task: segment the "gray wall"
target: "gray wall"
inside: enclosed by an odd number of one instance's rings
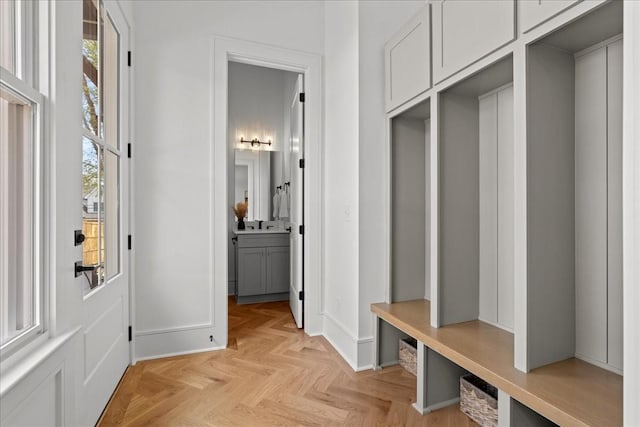
[[[391,229],[391,278],[392,302],[425,298],[425,286],[428,270],[425,266],[428,236],[425,225],[427,220],[426,197],[426,146],[425,119],[416,119],[394,118],[392,124],[391,158],[392,162],[391,204],[392,208]]]
[[[479,188],[478,184],[479,170],[479,120],[477,96],[464,96],[453,93],[444,93],[440,100],[440,108],[439,178],[440,238],[439,309],[440,323],[444,325],[478,319],[479,313]]]

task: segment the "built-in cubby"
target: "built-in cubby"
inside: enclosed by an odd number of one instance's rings
[[[622,161],[622,2],[611,2],[532,44],[527,47],[526,137],[527,229],[526,250],[527,368],[531,369],[574,356],[620,373],[622,369]]]
[[[429,262],[429,185],[430,121],[430,104],[428,99],[399,115],[391,118],[390,162],[391,182],[390,190],[391,202],[390,294],[389,303],[419,299],[431,299],[428,279],[430,275]]]
[[[495,50],[474,60],[440,56],[444,52],[457,52],[438,31],[452,29],[448,41],[469,37],[474,32],[461,25],[476,9],[438,0],[432,3],[434,85],[423,95],[395,108],[388,118],[390,177],[390,276],[386,303],[371,305],[377,318],[374,339],[376,351],[374,367],[396,362],[399,339],[409,334],[418,341],[418,384],[415,407],[423,413],[456,400],[455,378],[466,369],[498,388],[500,425],[622,425],[623,416],[623,278],[623,243],[630,239],[623,231],[623,108],[623,20],[628,4],[620,1],[577,2],[572,0],[521,5],[521,30],[512,45],[491,44]],[[432,384],[442,387],[435,394]]]
[[[387,302],[392,303],[405,301],[430,299],[429,276],[429,181],[430,123],[430,100],[427,99],[390,119],[390,231],[390,276]],[[398,341],[408,335],[382,321],[379,331],[378,365],[386,366],[398,363]]]
[[[438,108],[438,159],[432,162],[432,178],[437,180],[438,196],[432,202],[438,209],[438,248],[437,303],[432,304],[432,326],[441,326],[479,319],[509,329],[513,329],[513,281],[511,277],[513,268],[512,248],[513,242],[513,163],[512,156],[513,144],[513,62],[511,56],[507,56],[477,73],[442,91],[439,96]]]

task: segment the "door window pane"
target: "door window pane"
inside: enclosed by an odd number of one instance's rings
[[[34,221],[34,119],[35,105],[2,84],[0,90],[0,348],[39,325],[39,292],[34,275],[34,254],[35,244]]]
[[[101,94],[102,84],[102,43],[101,43],[103,24],[101,3],[93,0],[83,0],[83,39],[82,52],[83,56],[82,60],[83,78],[82,82],[83,96],[82,100],[83,112],[83,122],[85,130],[97,137],[102,137],[102,98]]]
[[[83,265],[96,267],[95,271],[84,272],[83,289],[86,294],[101,284],[101,266],[103,258],[103,215],[102,211],[103,185],[103,177],[104,173],[99,145],[85,137],[83,143],[82,179],[83,197],[83,216],[82,231],[85,236],[85,240],[82,245],[82,257]]]
[[[94,266],[95,270],[84,275],[84,289],[85,296],[120,273],[122,234],[120,230],[120,170],[119,111],[120,41],[118,32],[100,0],[83,0],[83,124],[84,128],[83,151],[83,232],[85,239],[83,246],[83,265]]]

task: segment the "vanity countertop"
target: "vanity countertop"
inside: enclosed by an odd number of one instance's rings
[[[255,229],[235,230],[233,231],[235,235],[260,234],[286,234],[290,233],[287,230],[283,229],[278,229],[272,228],[270,229]]]

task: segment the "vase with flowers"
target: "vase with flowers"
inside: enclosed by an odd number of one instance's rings
[[[237,217],[237,229],[240,230],[244,230],[245,228],[244,219],[246,216],[246,212],[247,214],[248,207],[247,203],[239,202],[238,202],[235,207],[232,208],[236,217]]]

